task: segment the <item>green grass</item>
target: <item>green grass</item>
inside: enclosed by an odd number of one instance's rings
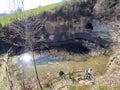
[[[99,86],[99,90],[108,90],[108,87],[104,85],[105,86],[101,85]]]
[[[99,74],[100,75],[105,73],[106,67],[107,62],[108,64],[109,58],[108,56],[101,55],[103,56],[91,57],[87,60],[82,62],[68,61],[58,62],[59,64],[54,63],[51,65],[45,64],[41,65],[37,65],[38,73],[38,74],[43,75],[49,74],[50,73],[55,75],[56,76],[57,76],[60,70],[64,71],[66,74],[72,71],[84,71],[89,68],[92,68],[94,72],[98,72]],[[31,76],[35,75],[34,71],[34,67],[32,66],[28,66],[25,68],[25,72],[27,76]]]
[[[43,6],[29,10],[26,11],[27,16],[34,15],[38,14],[44,11],[47,11],[57,6],[59,6],[63,4],[64,3],[59,2],[61,3],[50,4],[50,5]],[[13,21],[11,20],[17,19],[15,18],[20,19],[24,18],[23,17],[23,12],[19,12],[15,14],[11,14],[7,16],[1,17],[0,18],[0,22],[4,27],[4,25],[9,23]]]
[[[69,90],[89,90],[89,88],[90,87],[86,86],[74,85],[75,86],[70,86]]]
[[[3,58],[7,56],[7,53],[2,53],[1,55],[0,53],[0,58]]]

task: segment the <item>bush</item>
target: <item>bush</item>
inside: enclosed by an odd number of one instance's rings
[[[64,76],[64,72],[62,71],[60,71],[59,74],[60,77]]]
[[[48,83],[47,83],[43,86],[46,88],[50,88],[52,86]]]
[[[69,79],[73,78],[74,74],[73,72],[69,72]]]

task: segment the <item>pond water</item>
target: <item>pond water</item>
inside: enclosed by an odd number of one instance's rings
[[[55,56],[47,54],[34,54],[35,60],[36,60],[36,64],[45,64],[51,62],[60,62],[64,60],[65,58],[63,58],[59,56]],[[15,59],[17,63],[22,64],[29,65],[33,64],[33,56],[31,52],[26,52],[28,53],[24,53],[18,56],[15,56]],[[68,59],[66,59],[66,60],[67,60]]]

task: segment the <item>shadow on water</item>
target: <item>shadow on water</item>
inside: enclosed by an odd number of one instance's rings
[[[54,49],[58,51],[58,52],[63,51],[64,51],[70,54],[70,53],[77,54],[75,53],[80,54],[86,54],[90,52],[90,51],[87,47],[83,46],[82,41],[80,40],[76,40],[72,39],[74,40],[71,39],[69,40],[68,40],[61,42],[63,41],[59,42],[55,42],[45,43],[47,46],[48,47],[44,46],[46,47],[43,46],[41,50],[40,46],[39,48],[40,44],[35,46],[37,47],[34,48],[35,51],[39,53],[40,51],[44,51],[42,52],[47,51],[51,51],[49,50]]]
[[[63,49],[68,52],[70,53],[74,53],[85,54],[89,53],[90,50],[86,47],[81,44],[80,42],[75,42],[77,43],[73,43],[62,45],[58,47],[57,48],[59,52],[62,48]]]

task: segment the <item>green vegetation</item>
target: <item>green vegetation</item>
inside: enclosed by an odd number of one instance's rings
[[[64,72],[62,71],[61,72],[60,70],[59,75],[61,78],[64,74]]]
[[[99,90],[108,90],[108,87],[104,85],[105,86],[101,85],[99,86]]]
[[[114,1],[116,0],[108,0],[108,4],[111,5],[116,2]]]
[[[69,75],[69,79],[72,79],[74,76],[74,72],[69,72],[68,75]]]
[[[120,86],[117,86],[113,87],[113,89],[111,90],[120,90]]]
[[[38,14],[44,11],[47,11],[57,6],[59,6],[63,4],[61,3],[54,3],[56,4],[52,4],[44,6],[43,6],[29,10],[26,11],[27,16],[34,15]],[[11,22],[15,19],[22,19],[23,17],[24,12],[23,14],[23,12],[19,12],[15,14],[11,14],[7,16],[1,17],[0,18],[0,23],[3,25],[7,24]]]
[[[68,61],[59,62],[59,64],[57,61],[57,65],[55,61],[55,63],[52,63],[52,65],[46,64],[41,65],[37,65],[38,74],[42,75],[51,74],[49,75],[54,74],[56,76],[60,75],[58,74],[60,71],[60,70],[64,71],[65,74],[67,74],[71,71],[84,71],[89,68],[92,68],[94,72],[98,72],[100,75],[105,73],[106,67],[107,62],[108,64],[109,58],[108,56],[101,55],[103,56],[92,57],[88,58],[88,60],[81,62],[75,62],[74,60]],[[35,72],[34,74],[34,67],[32,66],[27,66],[25,69],[25,70],[27,77],[32,76],[34,76]]]
[[[2,58],[6,57],[7,54],[6,53],[2,53],[1,55],[0,53],[0,58]]]
[[[89,90],[89,88],[90,87],[86,86],[74,85],[75,86],[70,86],[70,90]]]

